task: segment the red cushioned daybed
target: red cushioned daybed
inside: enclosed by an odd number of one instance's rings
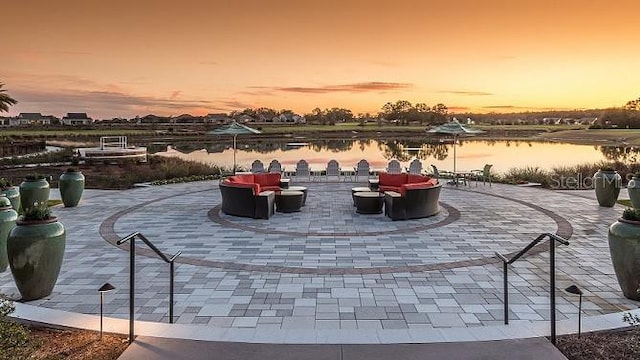
[[[385,214],[393,220],[403,220],[428,217],[435,215],[439,212],[439,207],[438,203],[441,186],[436,178],[432,178],[428,176],[409,174],[405,173],[397,174],[389,174],[382,171],[379,175],[379,191],[385,193]]]
[[[260,173],[258,174],[243,174],[231,176],[223,180],[220,184],[220,189],[222,197],[222,202],[221,209],[225,214],[248,217],[268,219],[274,212],[275,196],[275,192],[280,190],[280,185],[281,173]]]

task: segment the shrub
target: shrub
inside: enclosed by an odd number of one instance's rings
[[[49,152],[26,156],[17,156],[6,158],[0,159],[0,165],[8,165],[31,164],[54,163],[69,161],[71,161],[73,154],[73,148],[65,148],[60,151]]]
[[[623,219],[631,221],[640,221],[640,209],[628,208],[623,211],[622,218]]]
[[[550,184],[551,173],[537,167],[532,167],[528,166],[523,168],[511,168],[506,172],[502,178],[504,182],[512,184],[520,184],[530,182],[540,183],[544,187],[548,187]]]
[[[4,178],[0,178],[0,189],[1,189],[13,186],[10,180],[3,177]]]
[[[37,203],[32,207],[30,207],[24,210],[22,217],[22,221],[35,221],[48,220],[54,218],[49,207],[48,207],[46,203]]]
[[[29,331],[26,327],[7,318],[8,315],[12,313],[15,309],[12,301],[0,293],[0,358],[5,358],[5,352],[9,353],[14,349],[23,345],[26,344],[29,338]]]
[[[181,183],[197,181],[202,181],[219,179],[221,177],[218,175],[193,175],[191,176],[183,177],[168,179],[158,180],[151,182],[151,185],[163,185]]]
[[[30,174],[25,177],[26,180],[30,180],[32,181],[45,179],[45,176],[41,174]]]

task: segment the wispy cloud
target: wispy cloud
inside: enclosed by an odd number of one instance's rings
[[[492,110],[490,109],[499,110],[538,110],[542,111],[553,110],[569,110],[569,108],[544,107],[527,107],[523,106],[507,105],[491,105],[489,106],[484,106],[481,108]]]
[[[305,93],[318,94],[340,92],[360,93],[367,92],[376,92],[393,91],[412,88],[414,84],[406,83],[384,82],[366,82],[364,83],[345,84],[335,85],[330,85],[310,87],[265,87],[255,86],[250,88],[255,89],[259,89],[273,91],[295,93]]]
[[[441,91],[437,91],[437,93],[448,94],[458,95],[473,96],[489,96],[494,95],[496,94],[488,92],[480,91],[471,91],[451,90],[443,90]]]
[[[178,112],[189,112],[195,109],[210,109],[229,108],[225,103],[219,104],[213,101],[196,99],[180,99],[176,98],[182,91],[175,91],[167,97],[142,96],[113,91],[61,90],[21,89],[15,89],[12,93],[14,97],[20,101],[16,106],[12,107],[12,112],[41,112],[49,114],[60,115],[68,112],[81,111],[86,112],[95,117],[130,116],[142,113],[154,113],[162,115],[169,115]]]
[[[483,106],[483,108],[488,109],[513,109],[522,108],[520,107],[519,107],[511,105],[492,105],[490,106]]]

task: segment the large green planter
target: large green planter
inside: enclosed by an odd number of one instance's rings
[[[7,239],[9,234],[11,230],[15,226],[18,215],[16,211],[12,209],[12,205],[8,198],[3,195],[0,199],[0,272],[4,272],[8,266],[7,247]]]
[[[43,178],[26,178],[20,185],[20,192],[21,204],[23,209],[27,209],[33,207],[37,203],[42,203],[46,204],[49,198],[50,192],[50,187],[48,182]]]
[[[28,301],[38,299],[51,294],[57,279],[62,263],[65,247],[66,233],[63,225],[54,218],[47,220],[26,222],[18,220],[15,227],[10,232],[7,243],[7,251],[10,268],[18,289],[22,296],[22,300]]]
[[[19,211],[20,207],[20,192],[18,187],[16,186],[11,186],[9,187],[1,188],[0,193],[5,194],[8,199],[9,199],[14,210]]]
[[[597,200],[600,206],[607,207],[613,207],[617,200],[621,186],[621,176],[614,170],[599,170],[594,175],[594,184]]]
[[[618,282],[625,297],[635,300],[640,300],[640,221],[635,221],[619,219],[609,227],[608,235],[608,239],[611,257]]]
[[[640,177],[635,176],[628,182],[627,189],[633,208],[635,208],[640,209]]]
[[[85,177],[81,172],[76,170],[77,171],[67,171],[60,176],[59,181],[59,188],[61,196],[63,202],[65,207],[73,207],[77,206],[81,198],[84,189],[85,181]]]

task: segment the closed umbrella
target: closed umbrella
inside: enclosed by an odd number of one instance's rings
[[[461,124],[455,119],[450,122],[443,124],[431,129],[427,130],[428,132],[433,133],[447,135],[453,135],[453,145],[454,155],[453,172],[456,173],[456,144],[458,136],[471,135],[485,132],[477,129],[473,129]]]
[[[212,135],[233,135],[233,174],[235,174],[236,168],[236,150],[237,136],[245,134],[260,134],[261,131],[252,128],[238,123],[234,121],[228,125],[224,125],[211,131],[207,132],[207,134]]]

